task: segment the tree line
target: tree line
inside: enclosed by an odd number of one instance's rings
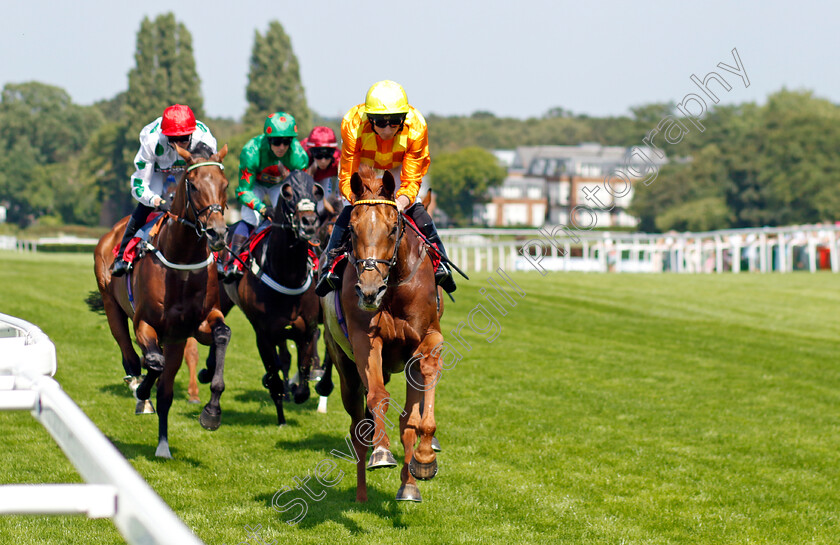
[[[225,159],[232,199],[236,183],[239,151],[250,138],[260,133],[264,116],[281,109],[294,114],[302,137],[315,125],[328,125],[338,133],[340,119],[324,119],[309,109],[291,42],[280,23],[273,20],[264,33],[255,30],[246,91],[248,106],[242,120],[206,118],[189,30],[170,13],[143,20],[137,34],[134,67],[130,70],[128,90],[90,106],[75,105],[65,90],[40,82],[6,84],[0,98],[0,204],[6,206],[8,221],[24,226],[37,221],[43,224],[110,225],[134,207],[128,188],[139,130],[172,103],[188,104],[209,126],[220,143],[228,142],[231,151]],[[640,218],[640,231],[701,230],[837,220],[840,206],[839,107],[806,91],[782,90],[770,96],[762,107],[752,103],[714,107],[703,121],[705,132],[692,131],[680,144],[668,146],[671,161],[649,186],[638,185],[630,212]],[[487,150],[533,145],[574,145],[585,142],[634,147],[665,115],[674,115],[674,104],[656,103],[632,108],[629,116],[598,117],[576,114],[558,107],[532,119],[501,118],[483,110],[464,116],[439,116],[428,111],[432,183],[439,195],[438,204],[458,226],[469,224],[473,204],[484,200],[487,188],[501,183],[506,174]]]

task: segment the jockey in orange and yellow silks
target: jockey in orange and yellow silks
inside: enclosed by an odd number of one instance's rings
[[[365,111],[365,103],[351,108],[342,121],[342,148],[339,178],[339,186],[343,195],[350,201],[350,176],[359,169],[360,164],[366,164],[378,170],[389,170],[401,167],[399,174],[400,186],[396,196],[406,195],[410,204],[414,202],[419,191],[422,180],[430,165],[427,124],[423,116],[409,104],[402,127],[392,139],[384,140],[376,133]]]
[[[417,197],[422,180],[430,165],[427,124],[421,113],[409,104],[404,89],[395,82],[386,80],[374,84],[368,91],[365,102],[351,108],[341,121],[342,147],[339,174],[339,187],[342,194],[352,203],[353,197],[350,187],[350,178],[362,163],[379,170],[393,170],[399,183],[395,198],[398,210],[403,211],[412,219],[423,234],[445,256],[445,251],[431,217]],[[340,246],[348,226],[352,207],[345,207],[336,221],[330,240],[324,253],[325,257],[316,292],[320,296],[324,296],[339,285],[339,276],[332,269],[336,248]],[[436,281],[449,293],[457,289],[449,269],[441,262],[435,274]]]

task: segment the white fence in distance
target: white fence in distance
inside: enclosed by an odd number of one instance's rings
[[[87,484],[37,484],[0,486],[0,514],[41,514],[60,515],[83,514],[93,518],[111,518],[128,543],[135,545],[165,545],[169,544],[202,545],[200,541],[148,485],[103,434],[51,377],[56,371],[55,346],[39,328],[25,321],[0,313],[0,410],[28,410],[48,431]]]
[[[440,233],[451,259],[465,272],[494,271],[498,266],[506,270],[535,271],[541,268],[545,271],[722,273],[727,272],[789,272],[800,270],[815,272],[820,269],[829,269],[835,273],[840,272],[840,225],[801,225],[797,226],[736,229],[694,233],[690,232],[660,234],[566,230],[550,226],[539,229],[442,229]]]

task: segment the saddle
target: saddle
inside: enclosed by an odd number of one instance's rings
[[[245,268],[245,264],[250,265],[252,259],[255,255],[257,250],[268,234],[271,223],[264,219],[254,230],[244,243],[238,256],[239,260],[233,260],[232,266],[236,267],[239,271],[244,273]],[[314,270],[318,271],[318,257],[310,246],[308,250],[310,265]]]
[[[129,242],[123,255],[123,259],[128,263],[133,263],[141,258],[145,255],[145,244],[139,244],[142,242],[150,242],[160,229],[165,221],[167,214],[160,211],[154,211],[148,217],[146,222]],[[112,252],[115,258],[119,252],[119,245],[116,245]]]

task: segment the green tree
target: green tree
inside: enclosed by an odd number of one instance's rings
[[[277,111],[285,111],[293,115],[297,121],[299,134],[309,130],[311,121],[311,113],[307,105],[304,88],[301,82],[298,60],[292,48],[291,41],[279,22],[271,21],[265,35],[255,32],[255,39],[250,60],[249,80],[246,90],[246,97],[249,103],[245,116],[245,125],[260,123],[270,113]]]
[[[466,225],[471,221],[474,204],[478,204],[486,201],[487,190],[491,187],[499,185],[505,178],[506,172],[492,153],[477,147],[470,147],[448,154],[444,153],[436,156],[431,166],[431,174],[432,184],[439,197],[440,206],[450,217],[456,225]]]
[[[147,16],[142,21],[137,36],[135,55],[136,66],[129,72],[129,84],[126,100],[126,112],[135,124],[139,124],[138,129],[162,114],[163,109],[174,103],[187,104],[199,118],[203,116],[203,101],[193,53],[191,35],[182,23],[178,23],[172,13],[160,15],[152,22]]]
[[[3,89],[0,105],[0,202],[9,208],[9,221],[24,225],[45,216],[53,216],[66,222],[84,223],[96,207],[96,192],[86,191],[77,184],[74,177],[77,158],[91,135],[104,121],[97,108],[74,105],[64,89],[37,82],[19,84],[7,84]],[[65,206],[70,199],[80,206]]]

